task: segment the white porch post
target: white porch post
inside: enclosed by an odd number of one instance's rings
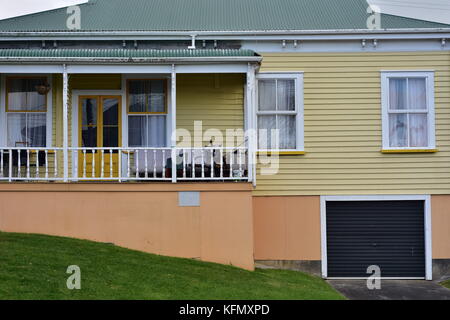
[[[176,73],[175,66],[173,63],[172,67],[171,80],[171,132],[172,130],[171,139],[171,150],[172,162],[171,160],[172,168],[171,167],[172,174],[172,183],[177,183],[177,161],[176,138],[176,109],[177,111],[176,104]]]
[[[64,182],[68,182],[69,170],[68,159],[69,161],[68,150],[68,129],[69,131],[68,124],[68,78],[67,67],[64,63],[63,68],[63,162],[64,168],[63,172],[64,176]]]
[[[246,125],[248,144],[248,181],[253,183],[253,186],[256,186],[256,148],[257,144],[256,135],[256,127],[257,129],[256,120],[255,97],[256,84],[255,69],[253,64],[249,63],[248,66],[247,76],[246,97]]]

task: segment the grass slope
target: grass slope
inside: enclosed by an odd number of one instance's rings
[[[440,284],[447,288],[450,289],[450,280],[448,280],[443,282]]]
[[[65,238],[26,234],[0,233],[0,299],[188,299],[330,299],[344,299],[322,279],[297,272],[273,270],[259,270],[251,272],[232,267],[186,259],[172,258],[148,254],[101,243]],[[66,273],[68,265],[78,265],[81,269],[81,290],[68,290],[65,283],[70,275]]]

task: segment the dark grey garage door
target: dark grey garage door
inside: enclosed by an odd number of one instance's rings
[[[425,249],[424,214],[424,201],[333,201],[326,203],[327,247],[328,277],[368,277],[367,268],[372,265],[378,265],[381,269],[381,277],[425,277]]]

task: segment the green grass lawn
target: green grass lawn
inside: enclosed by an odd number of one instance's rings
[[[449,289],[450,289],[450,280],[448,280],[441,283],[444,287],[445,287]]]
[[[208,263],[187,259],[171,258],[134,251],[111,245],[67,238],[54,237],[39,235],[4,233],[0,232],[0,299],[188,299],[271,299],[342,299],[344,298],[320,278],[293,271],[267,270],[258,270],[251,272],[230,266]],[[66,272],[68,265],[78,265],[81,269],[81,290],[67,290],[66,281],[69,276]]]

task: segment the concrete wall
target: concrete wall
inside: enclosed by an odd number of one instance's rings
[[[0,184],[0,230],[8,232],[37,233],[72,237],[110,243],[129,248],[162,255],[191,258],[232,265],[252,270],[254,266],[253,253],[252,201],[250,184],[215,183],[201,184],[157,184]],[[200,191],[201,203],[200,207],[178,207],[178,191]]]

